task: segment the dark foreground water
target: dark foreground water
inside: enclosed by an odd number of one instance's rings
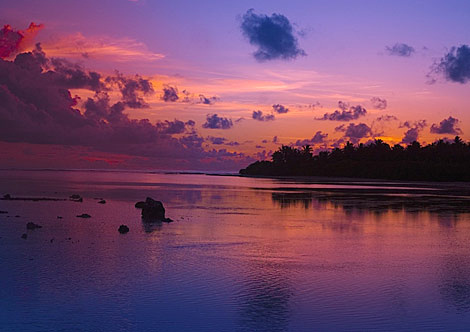
[[[0,214],[0,331],[221,331],[422,330],[468,330],[470,325],[470,204],[467,197],[438,196],[439,191],[412,184],[317,184],[265,179],[196,175],[60,171],[0,171],[0,195],[8,193],[15,197],[50,197],[65,198],[75,193],[84,197],[84,202],[0,200],[0,209],[9,213]],[[134,203],[148,196],[163,201],[169,217],[176,221],[170,224],[143,224]],[[120,224],[129,225],[130,233],[121,236],[117,230]],[[44,228],[26,231],[26,224],[31,220]],[[91,214],[91,219],[76,218],[81,213]],[[97,198],[104,198],[107,204],[98,204]],[[19,238],[24,232],[28,235],[26,240]]]

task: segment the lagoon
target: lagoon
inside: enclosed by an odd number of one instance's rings
[[[438,185],[426,183],[373,182],[307,179],[279,179],[153,172],[53,170],[2,170],[0,174],[0,193],[18,197],[66,198],[73,194],[81,195],[84,202],[0,200],[0,210],[9,212],[0,215],[0,331],[263,331],[466,330],[470,324],[470,198],[466,192],[466,185]],[[134,203],[149,196],[162,201],[173,223],[143,223]],[[26,222],[39,223],[44,228],[26,231]],[[118,226],[125,223],[131,232],[119,235]],[[83,213],[91,214],[89,219],[76,218]],[[97,204],[102,197],[107,204]],[[27,232],[27,240],[19,238]]]

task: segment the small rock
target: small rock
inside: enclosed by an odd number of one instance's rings
[[[53,237],[50,241],[50,243],[53,243],[54,242],[54,238]]]
[[[27,239],[27,234],[25,233],[24,232],[21,236],[22,239]]]
[[[7,200],[11,199],[11,195],[10,194],[6,194],[2,197],[6,200]]]
[[[15,215],[15,218],[20,218],[20,215]]]
[[[81,197],[81,196],[77,194],[72,194],[74,195],[70,195],[69,198],[75,200],[82,198]]]
[[[60,216],[57,216],[57,219],[62,219],[64,217]]]
[[[0,210],[0,214],[8,214],[8,211],[4,211]]]
[[[88,214],[84,213],[85,214],[78,215],[75,217],[82,218],[90,218],[92,217]]]
[[[140,201],[136,203],[135,206],[137,208],[142,209],[146,206],[146,202]]]
[[[120,225],[118,229],[119,233],[124,234],[128,233],[129,231],[129,227],[125,225]]]
[[[40,228],[42,228],[42,226],[34,223],[35,222],[29,222],[26,224],[26,228],[29,230],[32,230]]]
[[[97,203],[102,204],[106,204],[106,201],[105,200],[101,200]]]

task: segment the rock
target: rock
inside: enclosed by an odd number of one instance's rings
[[[85,214],[78,215],[75,217],[82,218],[90,218],[92,217],[88,214],[84,213]]]
[[[69,197],[71,201],[78,202],[83,202],[83,198],[80,195],[76,194],[72,194],[74,195],[70,195]]]
[[[8,214],[8,211],[4,211],[0,210],[0,214]]]
[[[63,219],[63,217],[61,216],[57,216],[57,219]]]
[[[22,239],[27,239],[27,234],[25,233],[24,232],[21,236]]]
[[[129,231],[129,227],[125,225],[120,225],[118,229],[119,233],[124,234],[128,233]]]
[[[29,222],[26,224],[26,228],[29,230],[32,230],[42,228],[42,226],[34,223],[35,222]]]
[[[142,209],[146,206],[146,202],[140,201],[136,203],[135,206],[137,208]]]
[[[158,221],[163,221],[165,218],[165,210],[162,203],[163,202],[157,201],[149,197],[147,197],[145,202],[145,206],[142,209],[142,218],[146,220],[153,221],[151,220]]]
[[[11,199],[11,195],[9,194],[5,194],[3,197],[3,199],[7,200]]]
[[[105,200],[101,200],[97,203],[102,204],[106,204],[106,201]]]

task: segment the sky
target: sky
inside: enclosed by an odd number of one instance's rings
[[[470,2],[466,1],[217,1],[153,1],[149,0],[69,1],[18,1],[0,4],[0,72],[0,168],[90,168],[208,170],[237,170],[256,160],[266,159],[282,145],[298,146],[310,144],[316,152],[342,146],[348,141],[356,144],[381,139],[390,144],[432,143],[439,139],[452,139],[457,135],[470,141]]]

